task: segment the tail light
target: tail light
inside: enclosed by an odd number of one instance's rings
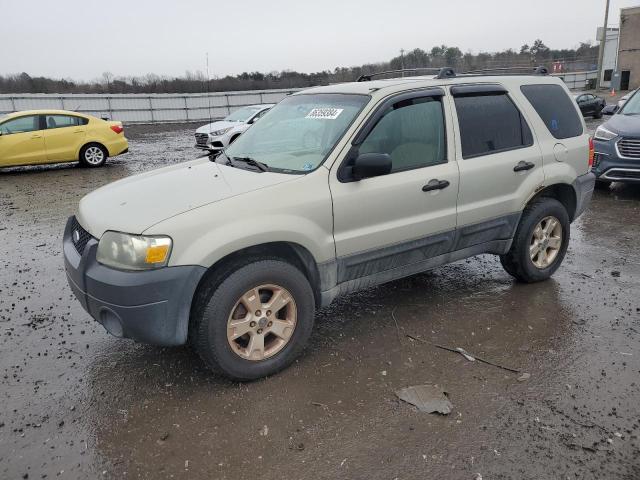
[[[589,136],[589,149],[588,164],[589,168],[593,168],[594,158],[594,147],[593,138]]]
[[[111,130],[118,134],[122,133],[124,130],[124,128],[120,125],[113,125],[109,127],[112,129]]]

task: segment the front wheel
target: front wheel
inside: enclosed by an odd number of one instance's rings
[[[83,147],[80,152],[80,162],[83,166],[90,167],[98,167],[103,166],[106,161],[108,154],[106,150],[101,145],[95,144],[90,144]]]
[[[541,197],[525,208],[510,249],[508,253],[500,256],[501,263],[507,272],[520,281],[528,283],[536,282],[548,279],[559,267],[566,253],[570,236],[570,221],[566,210],[562,203],[553,198]]]
[[[280,260],[271,259],[256,261],[240,266],[216,286],[213,276],[211,280],[215,284],[202,286],[204,294],[200,295],[195,306],[193,340],[197,351],[203,360],[210,368],[236,380],[252,380],[273,374],[288,366],[303,350],[312,331],[315,313],[315,303],[313,291],[305,275],[292,265]]]

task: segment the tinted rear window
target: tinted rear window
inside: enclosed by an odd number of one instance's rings
[[[503,94],[493,94],[487,95],[482,94],[455,97],[455,104],[461,133],[462,155],[464,159],[521,148],[532,145],[532,137],[531,132],[519,111],[507,95]]]
[[[521,91],[531,104],[545,124],[551,134],[558,139],[562,139],[579,136],[583,133],[583,127],[572,100],[569,97],[563,88],[558,85],[522,85]]]

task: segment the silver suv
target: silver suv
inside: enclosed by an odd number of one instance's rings
[[[435,76],[362,81],[308,89],[285,98],[222,153],[131,177],[100,188],[82,199],[76,216],[69,218],[64,235],[64,253],[68,282],[85,309],[113,335],[160,345],[192,344],[208,366],[235,379],[248,380],[272,374],[287,366],[299,355],[311,335],[316,308],[329,305],[337,296],[410,275],[479,254],[496,254],[507,272],[521,282],[545,281],[559,268],[568,248],[571,223],[584,211],[592,195],[595,177],[590,171],[592,152],[582,116],[561,80],[543,75],[509,76],[458,75],[447,69]]]

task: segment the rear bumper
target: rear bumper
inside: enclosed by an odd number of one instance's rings
[[[573,220],[579,217],[587,208],[591,200],[594,189],[596,177],[594,173],[590,172],[588,173],[577,177],[573,184],[574,189],[576,193],[576,211]]]
[[[611,141],[606,141],[594,140],[594,146],[595,154],[593,171],[599,180],[632,183],[640,183],[640,158],[630,158],[621,156],[616,144],[617,140]]]
[[[123,154],[128,152],[129,144],[128,146],[128,141],[124,136],[113,141],[108,144],[107,148],[109,152],[109,156],[112,157]]]
[[[165,346],[181,345],[187,342],[188,327],[191,304],[196,288],[206,269],[200,266],[189,266],[169,267],[148,271],[123,271],[110,268],[100,264],[96,261],[97,240],[92,238],[87,243],[81,255],[72,240],[73,228],[73,217],[68,220],[63,237],[63,247],[65,267],[68,282],[73,292],[85,310],[111,334],[146,343]]]

